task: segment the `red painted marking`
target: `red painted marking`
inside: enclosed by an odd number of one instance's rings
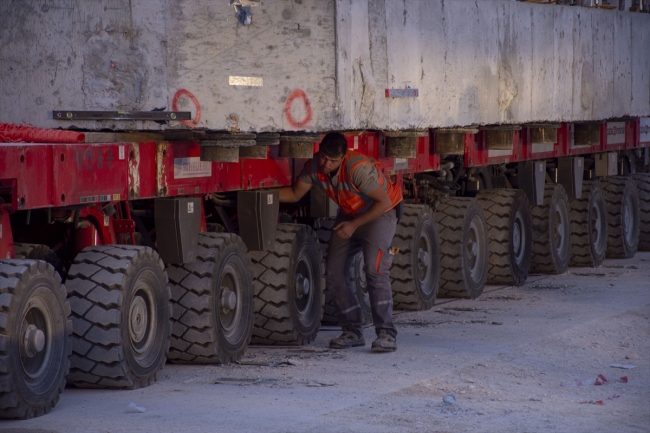
[[[286,118],[292,127],[297,128],[301,127],[305,125],[311,120],[312,114],[312,110],[309,101],[305,92],[300,89],[295,89],[289,96],[286,101],[285,106],[285,112]],[[305,118],[299,121],[293,118],[291,111],[291,106],[295,99],[302,99],[305,106],[306,112]]]
[[[187,120],[179,120],[184,125],[192,128],[199,123],[201,116],[201,109],[200,104],[197,98],[189,91],[185,89],[179,89],[174,96],[172,102],[172,111],[179,111],[177,103],[181,96],[187,96],[191,100],[195,106],[196,110],[195,118],[191,121]]]

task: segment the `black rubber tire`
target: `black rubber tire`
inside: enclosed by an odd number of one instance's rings
[[[66,292],[59,275],[52,266],[43,261],[27,260],[3,259],[0,262],[0,418],[14,418],[25,419],[49,413],[57,403],[65,385],[65,377],[69,370],[70,364],[69,357],[72,345],[70,338],[72,324],[68,317],[70,313],[70,306],[66,299]],[[32,347],[27,349],[24,343],[27,327],[31,327],[32,331],[40,332],[39,339],[44,336],[42,349],[38,352]],[[27,350],[33,351],[28,356]]]
[[[367,284],[363,267],[363,252],[360,250],[348,259],[345,272],[346,279],[351,280],[356,288],[363,315],[363,326],[371,325],[373,322],[369,297],[367,290]],[[319,219],[314,227],[314,232],[319,242],[319,245],[323,259],[323,269],[326,269],[328,245],[331,234],[331,230],[334,225],[334,219]],[[338,309],[329,293],[326,289],[326,285],[323,285],[324,293],[324,299],[321,323],[329,325],[338,325]]]
[[[563,186],[559,184],[547,184],[544,190],[544,200],[541,206],[531,205],[533,237],[532,260],[530,273],[539,274],[561,274],[567,271],[571,255],[571,238],[570,215],[568,199],[566,192]]]
[[[434,304],[439,290],[440,270],[440,243],[437,225],[431,207],[424,205],[405,204],[404,209],[404,214],[398,223],[391,247],[400,249],[394,257],[390,272],[394,309],[421,311],[430,309]]]
[[[570,267],[599,267],[605,258],[605,253],[607,246],[607,216],[605,197],[599,181],[593,181],[584,181],[580,199],[572,199],[570,203],[571,233],[571,254]]]
[[[172,334],[168,359],[175,363],[224,364],[240,360],[245,353],[252,334],[253,310],[252,265],[245,245],[238,235],[226,233],[200,233],[198,243],[196,261],[182,265],[169,265],[166,270],[170,280],[172,300]],[[236,301],[233,307],[223,303],[229,293],[234,293]],[[229,289],[226,293],[221,292],[225,286]]]
[[[640,227],[640,206],[638,193],[635,180],[627,175],[601,178],[601,184],[605,193],[605,198],[607,205],[608,240],[606,254],[606,258],[629,258],[634,257],[638,246]]]
[[[632,175],[636,182],[638,192],[640,217],[638,251],[650,251],[650,174],[646,173]]]
[[[321,251],[314,233],[310,227],[298,224],[278,224],[273,250],[249,252],[253,263],[254,286],[254,323],[251,343],[270,345],[304,345],[313,341],[320,327],[324,280]],[[307,279],[309,290],[299,298],[296,293],[298,274]]]
[[[334,219],[328,218],[320,218],[315,221],[313,230],[317,239],[323,262],[322,267],[325,274],[327,257],[328,245],[332,232],[331,230],[334,225]],[[322,323],[329,325],[338,325],[338,310],[325,285],[323,287],[323,294]]]
[[[470,298],[474,299],[481,295],[487,278],[488,264],[488,241],[487,234],[488,230],[484,212],[478,199],[472,198],[451,197],[442,199],[434,211],[439,230],[441,274],[438,297]]]
[[[289,224],[295,224],[296,222],[292,216],[289,213],[285,212],[280,212],[278,216],[278,223]]]
[[[18,243],[14,243],[15,259],[23,259],[42,260],[52,265],[59,274],[63,276],[63,262],[60,260],[55,251],[46,245],[40,244]]]
[[[123,245],[89,246],[74,258],[66,283],[69,300],[72,308],[73,336],[73,349],[70,373],[67,378],[69,383],[81,388],[120,388],[135,389],[147,386],[156,380],[156,374],[164,365],[169,348],[171,306],[170,302],[171,294],[163,263],[157,252],[148,247]]]
[[[371,305],[369,295],[367,288],[367,281],[364,266],[365,262],[362,250],[357,252],[357,253],[348,259],[345,274],[346,278],[354,285],[358,297],[362,312],[362,325],[367,326],[373,324]]]
[[[477,198],[481,201],[488,226],[488,248],[489,254],[487,284],[505,284],[518,286],[524,284],[530,271],[532,250],[532,220],[527,197],[523,191],[515,189],[492,189],[479,192]]]
[[[227,232],[226,228],[222,225],[217,223],[207,223],[206,226],[207,232],[212,233],[225,233]]]

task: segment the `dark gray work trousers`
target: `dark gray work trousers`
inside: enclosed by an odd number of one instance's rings
[[[392,320],[392,293],[389,273],[392,262],[393,256],[390,252],[390,245],[394,236],[397,222],[396,211],[392,209],[377,219],[357,228],[350,239],[342,239],[332,232],[328,248],[326,277],[327,289],[332,297],[339,311],[339,325],[345,330],[351,329],[358,333],[362,333],[362,326],[363,316],[354,282],[345,277],[346,261],[361,249],[364,256],[364,268],[371,307],[373,322],[377,333],[381,330],[386,330],[391,336],[396,336],[397,332]],[[336,219],[335,225],[344,221],[349,221],[354,218],[341,212]]]

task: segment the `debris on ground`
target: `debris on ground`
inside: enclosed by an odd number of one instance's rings
[[[453,405],[457,403],[457,402],[455,394],[448,394],[443,397],[443,403],[447,405]]]
[[[126,409],[126,413],[144,413],[146,410],[146,408],[138,405],[132,401],[130,401],[127,405]]]
[[[589,400],[587,401],[582,401],[578,403],[581,404],[588,404],[601,405],[605,405],[605,404],[603,400]],[[621,397],[620,396],[615,394],[611,396],[606,398],[607,401],[610,401]]]
[[[236,377],[220,377],[215,380],[212,384],[226,384],[242,386],[253,385],[258,385],[271,384],[277,382],[278,379],[272,378],[264,378],[256,377],[258,378]]]
[[[636,368],[636,366],[631,364],[610,364],[610,367],[615,368],[627,369],[631,369]]]
[[[305,385],[308,387],[328,387],[335,386],[338,384],[334,382],[310,382]]]
[[[567,382],[562,383],[559,385],[565,387],[588,386],[598,386],[606,384],[609,380],[605,378],[605,376],[599,373],[596,378],[584,380],[583,381]],[[628,376],[624,376],[620,378],[615,382],[628,383]]]

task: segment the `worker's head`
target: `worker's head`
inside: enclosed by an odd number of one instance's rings
[[[320,144],[318,165],[321,172],[327,174],[337,170],[340,166],[343,159],[347,151],[347,142],[344,135],[338,132],[331,132],[324,137]]]

